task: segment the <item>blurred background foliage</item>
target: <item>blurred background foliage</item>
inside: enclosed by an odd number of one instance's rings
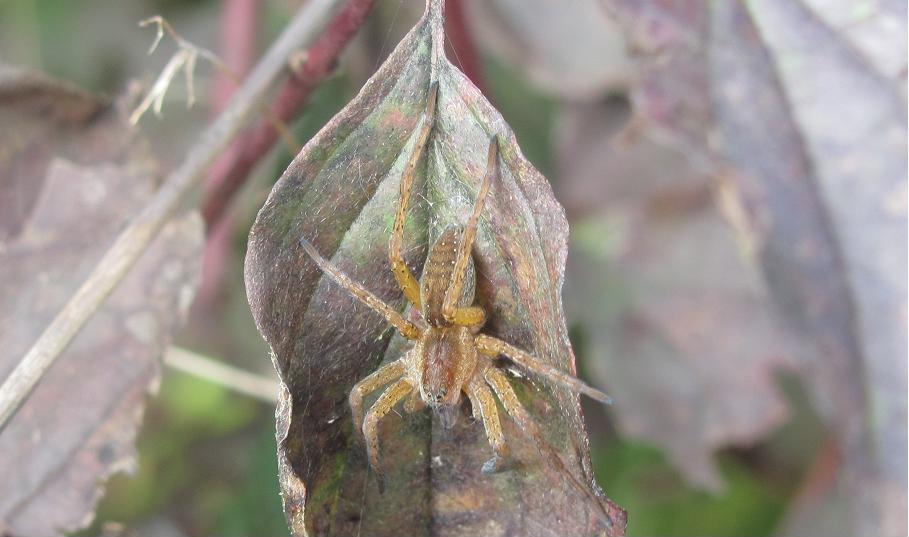
[[[273,407],[186,374],[166,368],[159,393],[150,400],[139,442],[139,469],[135,475],[119,475],[110,480],[95,523],[85,535],[119,531],[120,526],[137,535],[175,535],[274,536],[287,534],[277,489]],[[611,498],[629,512],[628,535],[770,535],[779,526],[788,506],[824,444],[826,434],[796,377],[781,374],[775,379],[791,409],[787,420],[756,444],[723,449],[717,456],[722,485],[713,490],[689,484],[656,445],[620,437],[611,414],[616,408],[603,409],[584,402],[591,439],[591,453],[598,481]],[[4,62],[32,67],[90,90],[117,97],[135,92],[135,78],[148,85],[166,61],[170,50],[145,55],[154,32],[136,27],[139,20],[160,13],[191,42],[217,50],[221,2],[210,0],[138,0],[130,2],[95,0],[8,0],[0,4],[0,49]],[[232,245],[216,298],[197,306],[177,344],[263,375],[274,376],[266,347],[253,324],[243,289],[242,270],[248,227],[270,188],[293,156],[281,147],[259,167],[234,203]],[[337,73],[322,84],[293,129],[301,142],[308,139],[349,100],[423,9],[421,0],[381,0],[353,45],[346,52]],[[512,126],[528,158],[554,183],[557,193],[563,191],[555,153],[558,112],[565,104],[533,83],[521,69],[482,49],[482,72],[490,98]],[[206,96],[212,79],[211,66],[201,65],[198,70],[199,104],[185,112],[183,88],[175,84],[165,104],[163,119],[148,117],[140,123],[164,166],[174,163],[212,113]],[[259,52],[275,37],[298,3],[288,0],[262,0],[258,47]],[[592,376],[592,336],[579,318],[568,318],[581,376]],[[619,85],[588,105],[627,121],[629,103],[623,89]],[[602,316],[614,315],[623,296],[622,276],[608,272],[600,275],[603,279]],[[596,230],[588,231],[582,217],[570,209],[573,254],[588,242],[609,241]]]

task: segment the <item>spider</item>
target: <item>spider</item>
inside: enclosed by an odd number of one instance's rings
[[[378,423],[403,399],[405,411],[414,412],[428,406],[442,415],[458,406],[463,392],[469,398],[474,417],[483,424],[494,455],[480,470],[485,474],[500,470],[509,452],[499,417],[495,395],[508,414],[522,429],[538,438],[538,429],[520,403],[505,374],[493,361],[501,354],[523,369],[604,403],[610,403],[610,397],[572,376],[499,339],[479,332],[486,319],[485,310],[473,304],[476,280],[471,253],[479,218],[492,181],[498,174],[498,138],[494,135],[489,142],[487,168],[471,215],[466,226],[448,226],[430,247],[419,282],[407,267],[402,254],[404,224],[416,167],[433,128],[438,89],[435,82],[430,90],[416,145],[403,173],[389,252],[391,270],[406,299],[421,313],[424,322],[411,322],[360,284],[352,280],[320,255],[304,237],[299,243],[321,270],[355,297],[378,313],[414,344],[400,359],[383,366],[354,385],[349,397],[355,429],[361,422],[370,466],[376,471],[381,489],[383,482],[379,459]],[[390,384],[386,389],[363,417],[363,400],[366,395]]]

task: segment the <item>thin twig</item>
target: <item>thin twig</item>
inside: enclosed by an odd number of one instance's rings
[[[155,114],[160,117],[165,95],[175,77],[182,68],[187,88],[187,108],[191,108],[195,102],[194,75],[196,60],[200,56],[215,64],[222,71],[236,78],[229,67],[212,52],[204,48],[199,47],[178,35],[169,23],[162,16],[154,16],[139,22],[140,27],[156,24],[156,36],[148,52],[151,55],[157,48],[166,32],[178,44],[178,50],[171,58],[156,80],[146,96],[129,117],[129,122],[135,125],[148,109],[152,107]]]
[[[259,25],[260,0],[226,0],[222,3],[221,11],[219,55],[239,73],[245,75],[254,64],[257,29]],[[203,255],[202,273],[193,309],[209,318],[217,305],[218,293],[221,288],[225,270],[233,243],[234,220],[228,215],[215,227],[207,230],[207,238]],[[232,162],[232,155],[242,149],[243,135],[241,134],[211,166],[205,183],[203,199],[207,199],[208,195],[224,177],[223,169]],[[225,73],[220,73],[215,80],[211,99],[213,116],[219,114],[236,90],[237,83]]]
[[[164,364],[172,368],[195,376],[231,390],[271,404],[276,404],[279,386],[276,380],[251,373],[189,350],[178,347],[169,347],[166,351],[164,357]]]
[[[340,54],[362,24],[376,0],[349,0],[319,38],[306,50],[305,58],[295,70],[295,76],[288,79],[278,93],[270,113],[283,121],[288,121],[296,115],[309,98],[313,90],[323,78],[332,72]],[[225,167],[224,177],[217,182],[217,187],[208,195],[203,208],[203,217],[209,230],[213,229],[224,213],[236,191],[242,186],[253,168],[275,143],[276,134],[271,124],[260,119],[240,140],[242,149],[231,156],[233,164]]]
[[[215,65],[218,71],[238,85],[242,82],[242,77],[212,51],[198,46],[179,35],[165,18],[159,15],[140,21],[139,27],[156,25],[156,36],[148,52],[150,54],[154,52],[161,41],[165,33],[171,37],[178,46],[178,50],[170,59],[156,80],[146,96],[129,117],[129,122],[136,125],[146,111],[151,107],[156,115],[160,117],[165,95],[174,79],[182,68],[187,89],[187,108],[191,108],[195,101],[194,78],[195,65],[198,57],[202,57]],[[284,144],[292,151],[297,152],[301,147],[284,122],[272,114],[270,108],[264,108],[264,114],[266,119],[281,137]]]
[[[239,89],[227,108],[201,135],[180,166],[169,174],[152,200],[121,233],[90,275],[45,330],[0,388],[0,432],[38,382],[87,321],[93,315],[128,272],[168,220],[201,182],[209,165],[228,145],[258,108],[268,89],[286,69],[287,60],[294,51],[310,44],[325,25],[339,0],[310,0],[300,10]]]

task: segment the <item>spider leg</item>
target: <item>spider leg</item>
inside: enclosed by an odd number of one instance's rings
[[[545,439],[536,423],[523,407],[518,399],[505,374],[496,367],[488,367],[484,376],[486,381],[492,388],[502,403],[506,411],[512,419],[534,442],[538,450],[560,475],[569,479],[578,493],[594,505],[599,506],[600,515],[604,521],[611,523],[611,518],[603,507],[602,499],[593,492],[589,485],[579,480],[565,465],[557,452]]]
[[[604,404],[611,404],[613,399],[603,392],[588,385],[575,377],[547,364],[542,363],[529,354],[499,339],[484,334],[480,334],[475,337],[476,346],[479,352],[487,356],[494,357],[502,354],[524,369],[537,374],[548,380],[561,385],[577,393],[582,393]]]
[[[444,318],[456,326],[475,327],[479,327],[485,323],[485,312],[481,307],[475,306],[458,307],[448,316]]]
[[[467,387],[467,394],[471,402],[474,415],[482,419],[487,437],[494,451],[494,456],[482,466],[482,471],[485,475],[494,473],[502,469],[502,464],[508,454],[508,449],[499,417],[494,395],[487,385],[480,379],[476,377]]]
[[[299,242],[308,255],[312,258],[319,268],[355,297],[381,315],[403,335],[409,339],[415,340],[419,338],[421,333],[419,327],[408,321],[390,306],[377,297],[360,284],[352,280],[320,255],[313,246],[305,238],[301,238]]]
[[[361,380],[354,386],[349,395],[349,403],[352,413],[354,429],[362,433],[361,427],[363,423],[363,400],[366,395],[395,380],[399,379],[405,372],[405,368],[404,357],[385,365]]]
[[[379,447],[378,424],[381,419],[390,412],[395,405],[412,391],[412,386],[408,381],[401,379],[384,391],[367,413],[364,421],[363,430],[366,440],[367,453],[370,466],[376,471],[380,492],[384,492],[384,475],[379,464]]]
[[[395,218],[393,232],[389,245],[389,258],[393,273],[406,298],[415,308],[419,309],[421,304],[419,283],[405,263],[402,253],[403,236],[408,204],[410,197],[416,167],[421,157],[434,123],[438,89],[438,85],[436,81],[430,88],[427,106],[423,117],[415,147],[406,165],[400,184],[400,193]]]
[[[458,250],[452,274],[452,278],[444,299],[442,311],[444,317],[447,321],[460,326],[475,326],[483,322],[485,314],[480,307],[457,308],[457,303],[461,296],[467,266],[475,238],[479,217],[482,210],[494,176],[498,175],[498,138],[495,134],[490,140],[488,150],[487,168],[477,196],[473,211],[464,230]]]
[[[540,430],[532,418],[526,411],[518,399],[506,376],[502,371],[495,367],[488,367],[483,377],[498,397],[509,416],[510,416],[521,429],[531,436],[539,446],[541,443]]]

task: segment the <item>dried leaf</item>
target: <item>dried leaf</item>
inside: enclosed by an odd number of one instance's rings
[[[622,434],[659,444],[691,483],[716,491],[723,485],[712,457],[715,450],[731,445],[748,445],[782,423],[787,415],[785,402],[775,387],[773,369],[788,366],[785,330],[777,326],[757,269],[749,261],[712,202],[711,180],[688,166],[683,155],[644,137],[621,145],[615,142],[610,107],[581,106],[563,112],[559,156],[561,173],[558,188],[561,199],[576,200],[574,205],[584,209],[591,198],[602,199],[597,211],[573,217],[574,229],[566,290],[569,317],[585,329],[590,368],[618,401],[613,408]]]
[[[81,529],[90,522],[105,479],[115,472],[131,470],[135,466],[134,440],[147,393],[158,384],[161,353],[183,317],[193,294],[202,240],[200,219],[192,214],[171,222],[132,272],[58,360],[0,435],[0,527],[3,535],[61,535]],[[153,162],[110,105],[35,75],[7,70],[0,72],[0,116],[5,127],[1,146],[13,149],[0,156],[0,183],[5,207],[23,208],[3,219],[5,236],[0,239],[0,379],[7,376],[45,327],[96,264],[126,220],[138,210],[154,191]]]
[[[377,316],[320,273],[297,243],[304,236],[344,271],[397,308],[405,305],[388,266],[387,249],[402,170],[415,142],[415,128],[425,107],[431,79],[440,82],[436,125],[417,177],[405,243],[409,265],[419,274],[429,241],[448,225],[466,221],[485,167],[487,145],[493,132],[499,135],[503,168],[488,198],[475,246],[480,299],[492,317],[484,330],[530,350],[538,357],[567,371],[574,368],[560,301],[568,225],[544,178],[524,159],[508,126],[478,91],[442,54],[441,2],[433,0],[425,15],[358,95],[300,153],[272,191],[251,232],[246,265],[247,293],[257,324],[270,345],[284,389],[277,413],[279,469],[286,512],[294,535],[620,535],[624,529],[624,512],[605,498],[592,481],[586,435],[576,395],[526,378],[512,380],[521,398],[561,458],[548,462],[509,420],[503,425],[520,466],[493,476],[482,475],[479,468],[492,454],[481,425],[464,416],[448,431],[426,413],[384,418],[381,433],[387,488],[381,495],[353,431],[347,398],[354,383],[376,369],[380,362],[398,358],[406,343]]]
[[[0,122],[4,127],[0,132],[0,147],[4,148],[0,156],[0,239],[5,239],[18,233],[33,208],[41,189],[42,181],[53,152],[58,151],[67,158],[78,158],[79,146],[73,147],[73,140],[78,132],[91,125],[93,118],[101,112],[103,104],[75,88],[49,84],[43,77],[0,64]]]
[[[641,49],[661,52],[650,65],[636,97],[645,120],[705,156],[730,167],[738,204],[732,204],[761,259],[767,280],[791,327],[810,340],[811,350],[803,354],[803,367],[819,408],[838,434],[843,454],[841,482],[851,502],[852,535],[906,535],[907,506],[907,348],[906,315],[907,307],[906,4],[897,0],[864,4],[805,1],[718,2],[697,5],[611,0]]]
[[[533,83],[549,93],[565,99],[590,101],[600,99],[604,94],[626,88],[633,78],[632,62],[626,53],[620,28],[597,0],[573,0],[569,2],[553,2],[549,0],[488,0],[483,2],[467,2],[472,30],[476,32],[481,43],[512,65],[521,68]]]

